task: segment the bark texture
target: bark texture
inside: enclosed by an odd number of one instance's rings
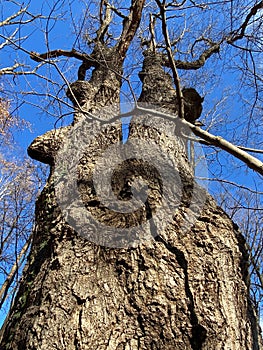
[[[193,176],[181,141],[171,143],[163,132],[138,124],[133,120],[130,130],[130,138],[136,138],[161,144],[171,154],[179,171],[183,187],[182,200],[170,224],[161,232],[152,233],[153,227],[149,226],[149,238],[137,246],[124,249],[105,248],[82,238],[64,221],[55,197],[52,171],[48,182],[36,203],[36,226],[31,251],[18,294],[6,326],[2,342],[2,350],[89,350],[93,349],[122,350],[182,350],[244,350],[261,350],[256,318],[249,300],[247,266],[247,258],[244,239],[232,221],[207,193],[200,187],[196,188],[197,196],[205,199],[205,204],[193,227],[187,230],[182,225],[186,217],[198,215],[190,205],[193,185]],[[102,150],[120,139],[121,130],[117,127],[109,130],[87,149],[80,163],[79,180],[80,192],[87,209],[92,211],[103,222],[125,227],[130,225],[131,215],[121,216],[107,210],[102,206],[92,188],[91,179],[92,165]],[[88,111],[118,101],[121,69],[106,69],[104,64],[97,64],[90,82],[79,81],[72,86],[74,97]],[[155,170],[135,159],[116,168],[113,184],[116,195],[124,198],[130,196],[128,182],[132,176],[141,176],[148,180],[150,198],[147,205],[133,216],[134,224],[147,221],[159,203],[162,192],[162,184]],[[175,107],[176,98],[171,79],[162,69],[157,57],[155,61],[146,54],[141,76],[143,87],[140,101],[156,104],[170,111]],[[56,143],[49,133],[31,143],[30,154],[43,162],[43,151],[51,166]],[[84,116],[77,112],[75,124]]]

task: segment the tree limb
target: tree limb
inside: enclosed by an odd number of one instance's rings
[[[176,116],[165,113],[155,110],[144,108],[138,106],[136,109],[141,112],[147,113],[151,113],[153,115],[160,116],[165,119],[170,120],[182,125],[187,127],[191,129],[193,133],[209,143],[210,144],[220,148],[221,149],[234,156],[240,160],[244,163],[250,168],[254,170],[263,176],[263,163],[258,159],[252,156],[238,147],[234,145],[220,136],[216,136],[187,121],[184,119],[177,118]],[[133,110],[130,114],[134,112]]]
[[[213,54],[218,53],[219,53],[220,49],[221,42],[218,43],[211,43],[209,48],[202,53],[197,60],[191,62],[179,60],[174,60],[174,63],[177,69],[190,70],[195,70],[199,69],[205,65],[206,61],[206,60],[210,58]],[[165,59],[164,57],[163,62],[164,66],[171,68],[170,62],[167,58]]]
[[[156,0],[157,3],[159,7],[160,11],[162,26],[162,32],[165,40],[166,46],[166,50],[168,57],[169,66],[172,70],[173,78],[175,84],[176,90],[176,94],[178,101],[178,114],[180,119],[184,118],[184,99],[180,85],[180,79],[177,71],[177,67],[175,62],[173,56],[168,30],[166,18],[166,12],[165,3],[162,4],[159,0]]]
[[[27,6],[23,8],[14,14],[8,17],[4,20],[0,22],[0,27],[8,25],[17,24],[11,21],[16,18],[22,14],[25,13],[28,7],[29,6]]]
[[[29,238],[25,243],[21,251],[18,256],[16,261],[12,267],[0,290],[0,308],[1,308],[5,301],[8,293],[8,291],[13,281],[19,267],[20,267],[31,242],[31,237],[29,237]]]
[[[45,53],[40,54],[32,51],[30,54],[30,58],[35,61],[38,62],[42,62],[45,60],[62,56],[74,58],[84,61],[93,65],[96,63],[94,59],[90,55],[78,52],[77,50],[73,49],[71,51],[65,50],[57,49],[55,50],[49,51]]]
[[[226,151],[242,161],[243,162],[250,168],[256,171],[260,174],[263,175],[263,163],[258,159],[252,156],[243,150],[229,142],[223,138],[219,136],[215,136],[199,127],[192,124],[184,120],[183,121],[183,122],[188,124],[186,125],[192,130],[194,134],[209,142],[211,144],[220,148],[221,149]]]
[[[174,63],[177,69],[190,70],[195,70],[199,69],[204,66],[206,60],[210,58],[214,53],[219,53],[221,44],[226,40],[227,43],[233,45],[235,41],[242,39],[245,35],[245,32],[251,18],[257,14],[257,12],[263,8],[263,0],[261,2],[254,6],[250,11],[240,28],[231,33],[231,36],[223,39],[217,43],[213,42],[209,43],[210,47],[201,54],[197,60],[191,62],[179,60],[174,60]],[[173,69],[169,58],[168,59],[164,57],[163,62],[164,66]],[[161,10],[163,6],[159,0],[157,2],[157,3]]]
[[[240,28],[231,33],[232,35],[231,37],[227,39],[227,43],[232,44],[236,41],[241,39],[245,36],[245,32],[251,18],[256,15],[259,10],[263,9],[263,1],[260,2],[254,6],[252,8],[246,17]],[[241,32],[238,34],[239,30]]]

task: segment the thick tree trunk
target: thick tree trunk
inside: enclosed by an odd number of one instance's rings
[[[159,144],[171,154],[183,185],[182,200],[173,218],[163,231],[153,232],[153,226],[145,227],[151,237],[132,247],[124,248],[109,248],[98,245],[82,237],[65,222],[55,197],[53,167],[57,142],[64,143],[68,131],[62,130],[62,137],[55,138],[48,133],[34,141],[30,147],[30,154],[41,160],[45,159],[51,166],[51,176],[36,204],[36,227],[31,251],[18,294],[6,325],[1,349],[20,350],[52,349],[78,350],[104,349],[143,350],[158,349],[162,350],[261,349],[256,318],[249,300],[247,262],[244,240],[231,220],[207,193],[196,185],[197,198],[206,198],[203,208],[193,227],[183,227],[186,217],[196,217],[195,207],[190,205],[194,183],[192,173],[181,141],[171,143],[164,133],[133,121],[130,130],[130,139],[139,139]],[[120,139],[122,129],[118,125],[107,130],[84,154],[79,167],[79,189],[87,209],[103,222],[123,228],[147,221],[159,204],[162,190],[158,176],[150,166],[143,169],[140,160],[132,160],[119,168],[113,179],[118,194],[130,177],[140,175],[148,179],[149,199],[142,212],[122,215],[103,207],[93,190],[91,182],[92,165],[106,148]],[[114,72],[98,63],[89,82],[79,81],[72,85],[72,90],[80,104],[90,112],[119,100],[121,68],[114,67]],[[147,102],[172,111],[175,107],[176,98],[170,77],[164,73],[156,56],[156,61],[148,60],[147,53],[141,75],[143,86],[140,102]],[[75,123],[79,123],[83,114],[77,112]]]

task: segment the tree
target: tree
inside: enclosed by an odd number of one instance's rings
[[[2,343],[3,349],[92,349],[209,349],[214,348],[261,349],[261,342],[255,312],[249,296],[248,256],[245,241],[235,224],[205,191],[195,182],[193,170],[188,160],[187,149],[188,140],[197,140],[189,134],[191,130],[207,144],[219,147],[240,159],[248,166],[262,174],[262,162],[238,147],[201,129],[187,114],[195,102],[187,100],[178,75],[178,69],[199,69],[226,44],[233,46],[240,40],[246,39],[245,35],[263,3],[246,8],[245,19],[235,31],[235,17],[232,12],[231,31],[216,39],[212,29],[196,25],[196,36],[189,52],[195,55],[196,45],[201,52],[197,61],[188,61],[180,50],[183,33],[171,36],[168,21],[186,6],[190,12],[194,9],[205,10],[205,6],[184,2],[180,4],[159,2],[147,4],[143,1],[132,1],[129,8],[122,10],[102,0],[99,10],[98,23],[84,36],[89,45],[89,53],[74,50],[50,50],[45,54],[31,53],[31,58],[40,63],[52,63],[54,59],[62,56],[74,58],[81,61],[76,82],[69,84],[67,94],[73,104],[75,111],[73,125],[53,130],[35,139],[29,148],[29,156],[51,165],[50,177],[36,204],[36,223],[29,257],[16,299],[5,327]],[[140,95],[132,111],[120,115],[132,115],[127,148],[119,146],[120,154],[127,158],[115,164],[107,151],[117,150],[113,147],[121,138],[118,104],[127,54],[136,40],[135,35],[139,27],[143,11],[150,12],[149,37],[145,38],[143,31],[143,64],[139,74],[141,85]],[[104,187],[104,179],[109,181],[111,190],[119,202],[126,204],[126,211],[120,211],[109,201],[106,205],[98,190]],[[80,194],[82,204],[91,215],[82,217],[76,192]],[[134,197],[143,205],[134,211],[134,201],[130,207],[128,202]],[[109,180],[106,173],[109,168],[114,168]],[[82,150],[83,135],[88,141]],[[169,220],[169,209],[174,213]],[[196,106],[200,111],[200,100]],[[173,58],[176,52],[180,58]]]
[[[22,270],[27,256],[31,241],[31,234],[34,223],[34,205],[36,197],[44,177],[44,173],[41,174],[40,167],[37,168],[30,159],[24,155],[16,140],[16,134],[25,130],[30,129],[30,123],[24,119],[17,113],[18,109],[15,106],[15,100],[14,96],[10,96],[4,89],[4,77],[1,82],[0,91],[1,96],[0,101],[0,182],[0,250],[1,272],[0,304],[1,310],[8,310],[18,288]],[[6,28],[7,33],[9,26],[21,26],[31,22],[35,17],[31,16],[27,11],[27,7],[23,7],[0,22],[0,28]],[[14,37],[19,31],[18,27],[1,43],[0,47],[3,52],[10,44],[9,40],[20,41]],[[24,66],[19,63],[15,63],[11,66],[6,66],[0,69],[0,74],[2,77],[9,72],[15,74],[15,70]],[[29,14],[29,19],[24,18]]]
[[[0,250],[1,272],[4,277],[1,282],[0,297],[0,306],[7,305],[12,300],[17,289],[23,263],[25,260],[30,243],[30,238],[34,220],[33,208],[38,188],[41,182],[38,176],[40,174],[36,169],[31,161],[23,156],[14,142],[13,135],[15,126],[20,129],[27,124],[22,120],[10,115],[9,110],[9,104],[2,99],[0,107],[0,148],[1,152],[0,165],[1,176],[0,181],[0,217],[1,227],[0,242],[1,240]],[[19,159],[14,158],[14,154],[21,157]]]

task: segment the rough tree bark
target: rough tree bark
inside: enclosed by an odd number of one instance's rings
[[[171,143],[167,137],[157,130],[137,124],[135,119],[130,126],[130,139],[136,138],[161,144],[170,153],[179,171],[183,189],[181,203],[170,225],[162,232],[150,232],[155,229],[150,225],[148,229],[151,237],[135,247],[114,249],[97,245],[80,236],[63,219],[54,191],[54,158],[59,146],[66,138],[71,126],[45,134],[34,141],[29,148],[29,154],[34,158],[51,165],[51,175],[36,204],[36,226],[31,250],[16,299],[5,327],[2,342],[2,349],[22,350],[51,349],[80,350],[100,349],[117,350],[184,349],[202,350],[209,349],[261,349],[256,317],[249,299],[247,256],[244,239],[233,222],[206,192],[198,187],[198,196],[205,197],[205,205],[194,225],[188,230],[183,230],[181,224],[187,216],[196,215],[190,204],[194,180],[184,149],[184,141]],[[115,213],[102,206],[92,187],[92,165],[103,150],[121,139],[121,126],[106,129],[106,133],[87,149],[80,163],[78,184],[86,208],[101,220],[117,227],[145,222],[159,204],[162,193],[161,180],[151,167],[136,159],[120,166],[113,179],[116,194],[120,194],[131,176],[143,176],[149,187],[149,199],[143,210],[133,215]],[[79,80],[72,84],[68,94],[77,108],[74,123],[79,123],[84,114],[77,109],[79,105],[89,112],[119,101],[123,60],[128,46],[120,53],[120,47],[110,49],[98,43],[94,52],[95,66],[90,81]],[[176,112],[176,96],[171,77],[164,71],[156,53],[146,50],[141,78],[143,86],[139,102],[146,102],[166,109],[170,112]]]

